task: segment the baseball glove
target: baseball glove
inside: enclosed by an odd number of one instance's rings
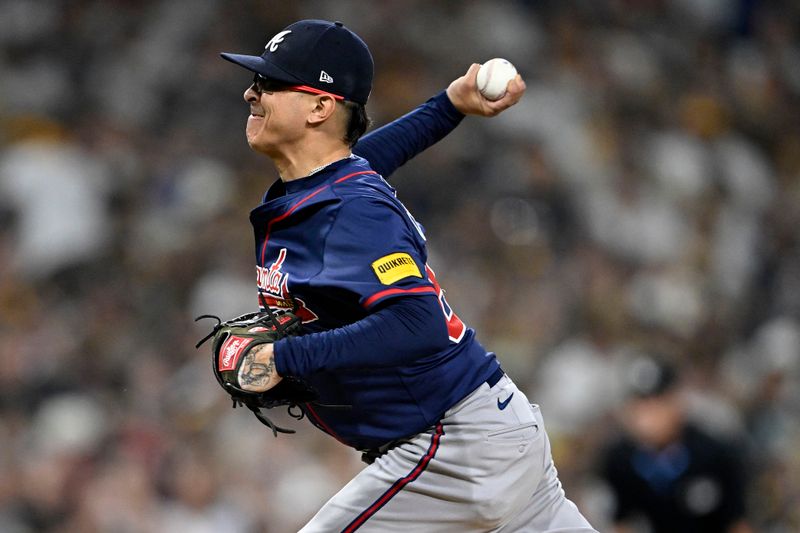
[[[212,350],[212,368],[217,381],[230,396],[233,402],[233,407],[244,406],[251,410],[262,423],[271,429],[275,436],[279,433],[295,433],[295,431],[278,426],[265,415],[262,409],[271,409],[276,407],[287,406],[290,415],[299,420],[304,416],[303,405],[315,401],[318,397],[316,391],[302,380],[289,376],[284,377],[276,386],[265,392],[257,393],[243,390],[238,380],[239,371],[247,353],[257,346],[274,342],[288,335],[300,335],[302,331],[302,323],[300,318],[290,311],[268,311],[264,312],[246,314],[224,322],[214,315],[203,315],[195,319],[212,318],[218,320],[211,332],[196,344],[197,348],[213,337]]]

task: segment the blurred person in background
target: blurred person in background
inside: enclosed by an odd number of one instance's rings
[[[730,443],[710,434],[689,419],[677,367],[659,357],[638,358],[631,364],[627,383],[629,396],[620,411],[623,434],[605,450],[601,458],[601,477],[608,483],[613,495],[613,520],[617,533],[646,531],[657,533],[749,533],[753,532],[746,519],[745,501],[746,481],[742,453]]]

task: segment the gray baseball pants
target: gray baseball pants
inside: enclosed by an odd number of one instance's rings
[[[399,443],[369,465],[327,502],[303,529],[301,533],[361,532],[365,533],[420,532],[536,532],[583,533],[596,532],[571,501],[567,499],[559,481],[539,408],[531,404],[509,377],[503,376],[493,387],[485,383],[448,411],[435,427]]]

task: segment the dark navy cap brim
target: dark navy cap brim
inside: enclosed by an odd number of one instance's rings
[[[305,82],[287,73],[275,65],[265,60],[260,56],[226,53],[220,53],[221,57],[248,70],[268,78],[292,84],[304,84]]]

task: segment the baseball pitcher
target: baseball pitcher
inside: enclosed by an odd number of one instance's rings
[[[492,116],[518,102],[526,87],[519,76],[510,82],[505,97],[490,102],[476,90],[477,65],[416,110],[360,139],[369,124],[365,107],[372,88],[373,60],[366,43],[341,23],[305,19],[290,25],[271,39],[260,56],[222,53],[223,57],[255,74],[244,94],[249,110],[245,136],[252,149],[269,157],[280,175],[250,215],[256,238],[255,258],[260,311],[215,326],[211,332],[214,373],[236,404],[246,406],[275,431],[291,431],[274,425],[265,411],[281,405],[345,445],[360,451],[368,466],[322,507],[302,532],[556,532],[590,532],[594,530],[563,492],[553,463],[541,413],[504,373],[495,354],[486,350],[448,302],[427,253],[425,232],[383,177],[452,131],[466,114]]]

